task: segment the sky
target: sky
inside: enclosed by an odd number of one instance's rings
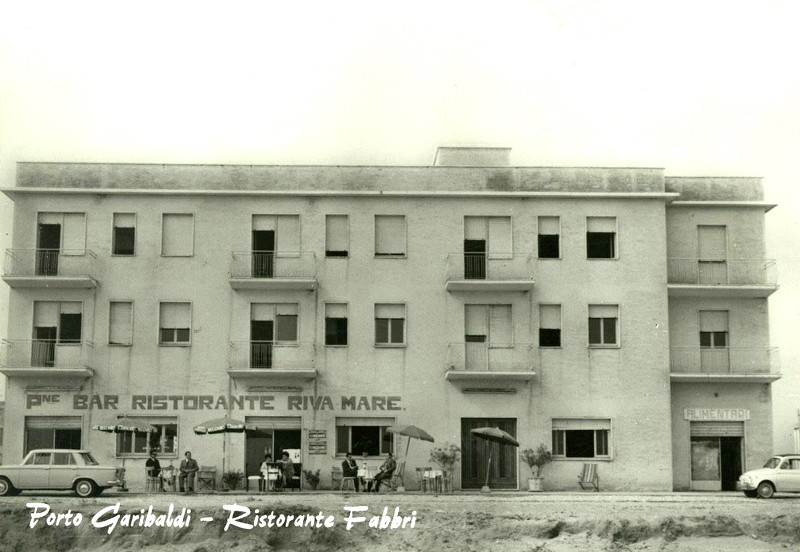
[[[664,167],[668,175],[763,176],[768,200],[780,205],[768,214],[767,250],[777,261],[781,289],[770,298],[772,345],[780,347],[783,378],[773,386],[776,449],[789,450],[800,401],[800,270],[800,224],[797,219],[800,133],[799,3],[791,1],[730,2],[544,1],[480,3],[458,2],[335,2],[272,3],[237,0],[223,2],[50,2],[6,0],[0,4],[0,187],[14,186],[16,161],[430,165],[437,145],[491,145],[512,147],[512,165],[631,166]],[[10,247],[11,202],[0,198],[0,248]],[[0,329],[7,317],[7,288],[0,285]]]

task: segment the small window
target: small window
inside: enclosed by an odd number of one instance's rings
[[[592,259],[612,259],[617,257],[616,246],[616,241],[617,225],[615,217],[587,217],[587,258]]]
[[[553,419],[552,438],[553,456],[557,458],[610,458],[610,420],[574,419]]]
[[[190,344],[191,331],[191,303],[160,303],[159,345],[186,345]]]
[[[347,304],[343,303],[329,303],[325,305],[325,344],[331,346],[347,346],[347,331],[348,327]]]
[[[553,216],[540,216],[538,219],[538,257],[541,259],[556,259],[560,258],[560,218]]]
[[[358,418],[354,419],[344,418],[336,418],[336,455],[343,455],[349,452],[356,458],[366,453],[369,456],[381,456],[394,451],[393,434],[385,430],[394,424],[394,419],[370,418]]]
[[[701,348],[728,348],[728,311],[700,311],[699,315],[700,329],[699,336]]]
[[[132,326],[133,306],[132,302],[110,302],[109,331],[109,339],[108,343],[114,345],[132,345]]]
[[[539,347],[561,347],[561,305],[551,305],[541,304],[539,307]]]
[[[375,341],[376,345],[401,345],[405,344],[405,304],[375,304]]]
[[[162,256],[192,256],[194,251],[194,220],[192,214],[169,214],[165,213],[162,217]]]
[[[405,216],[399,215],[375,215],[375,255],[379,257],[404,257],[406,254],[406,225]]]
[[[325,239],[326,257],[347,257],[349,249],[349,217],[346,215],[326,215],[326,232]]]
[[[589,344],[596,346],[611,346],[618,345],[618,305],[589,305]]]
[[[135,252],[135,214],[131,213],[113,213],[113,221],[112,254],[119,256],[132,256]]]

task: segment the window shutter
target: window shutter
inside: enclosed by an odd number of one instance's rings
[[[406,228],[404,216],[387,216],[379,215],[375,217],[375,253],[378,255],[405,255]]]
[[[552,430],[611,430],[611,419],[581,419],[577,418],[573,419],[562,419],[554,418],[552,421]]]
[[[135,213],[113,213],[113,226],[119,228],[135,228]]]
[[[489,239],[488,249],[490,258],[499,259],[507,259],[512,257],[512,249],[511,217],[492,217],[488,219]]]
[[[275,231],[277,227],[276,216],[272,215],[253,215],[252,220],[252,230],[259,231]]]
[[[705,332],[723,332],[728,331],[728,311],[700,311],[700,331]]]
[[[189,303],[161,303],[161,317],[160,328],[189,328],[190,308]]]
[[[278,256],[289,257],[294,257],[299,256],[300,250],[300,224],[299,215],[281,215],[277,217],[276,245],[277,245]]]
[[[110,319],[109,342],[113,344],[123,344],[128,345],[132,343],[132,302],[110,302]]]
[[[300,417],[258,416],[247,416],[245,420],[247,424],[255,425],[258,429],[272,429],[287,430],[300,429],[302,426]]]
[[[275,305],[275,310],[277,315],[298,315],[298,303],[281,303]]]
[[[325,316],[328,318],[347,318],[347,303],[327,303],[325,306]]]
[[[162,256],[193,256],[194,229],[193,214],[164,214],[162,220]]]
[[[49,225],[56,224],[60,225],[63,224],[63,213],[43,212],[38,214],[38,224],[44,224]]]
[[[598,233],[616,233],[616,217],[587,217],[587,232]]]
[[[726,260],[726,226],[698,226],[699,260]]]
[[[375,304],[375,318],[405,318],[405,304]]]
[[[60,416],[56,417],[46,416],[25,416],[25,425],[26,429],[81,429],[81,416]]]
[[[488,335],[487,307],[483,305],[465,305],[465,335],[480,335],[484,336]]]
[[[277,314],[276,317],[275,340],[280,341],[297,341],[298,337],[298,316],[295,314]]]
[[[85,214],[81,213],[66,213],[64,216],[64,222],[62,238],[63,255],[85,255]]]
[[[561,309],[560,305],[539,305],[540,328],[549,329],[561,329]]]
[[[253,303],[251,306],[251,321],[271,321],[275,320],[275,305],[266,303]]]
[[[326,251],[346,252],[349,248],[349,217],[346,215],[326,215]]]
[[[338,417],[336,420],[336,427],[343,427],[363,426],[374,427],[384,427],[393,426],[395,423],[395,418],[384,418],[362,417]]]
[[[59,309],[59,302],[50,302],[36,301],[34,304],[34,327],[55,327],[58,325]]]
[[[491,305],[489,313],[489,340],[491,344],[503,345],[513,343],[513,330],[511,320],[511,305]]]
[[[540,216],[538,219],[538,234],[547,235],[558,235],[560,232],[560,224],[559,217],[553,216]]]
[[[744,422],[693,422],[690,422],[690,436],[695,437],[744,437]]]
[[[81,314],[82,310],[82,304],[79,302],[61,302],[60,305],[60,314]]]
[[[589,305],[589,318],[618,318],[618,305]]]
[[[464,217],[464,240],[486,240],[487,236],[487,222],[485,217]]]

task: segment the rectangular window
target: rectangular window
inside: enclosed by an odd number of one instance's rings
[[[156,428],[157,432],[148,434],[136,433],[117,433],[116,450],[116,456],[147,456],[152,450],[164,455],[176,455],[176,447],[178,436],[177,418],[171,417],[134,417],[133,419],[152,425]]]
[[[64,302],[60,304],[60,314],[58,336],[58,342],[64,344],[76,344],[81,342],[82,311],[82,305],[78,302]]]
[[[618,305],[589,305],[589,345],[606,346],[618,345],[618,314],[619,310]]]
[[[275,340],[278,342],[296,342],[298,339],[298,304],[287,304],[276,304],[275,307]]]
[[[135,213],[113,213],[112,254],[120,256],[132,256],[135,252]]]
[[[133,315],[133,306],[132,302],[110,302],[109,329],[109,339],[108,343],[114,345],[132,345]]]
[[[617,257],[616,244],[617,222],[615,217],[587,217],[586,228],[587,226],[587,258],[592,259],[612,259]]]
[[[539,347],[561,347],[561,305],[539,304]]]
[[[336,418],[336,455],[343,455],[349,452],[357,458],[365,453],[369,456],[381,456],[394,451],[393,435],[385,430],[395,423],[393,418],[355,418]]]
[[[406,254],[406,223],[405,216],[401,215],[376,215],[374,223],[375,227],[375,256],[382,257],[404,257]]]
[[[160,345],[186,345],[190,344],[191,338],[191,303],[165,302],[160,303],[159,342]]]
[[[81,416],[25,416],[24,455],[35,449],[81,449]]]
[[[560,258],[560,217],[554,216],[538,216],[538,257],[541,259],[556,259]]]
[[[349,219],[348,215],[326,215],[326,231],[325,240],[326,257],[347,257],[349,249]]]
[[[703,348],[728,348],[728,311],[700,311],[699,315],[700,319],[700,346]]]
[[[375,304],[375,343],[378,345],[401,345],[405,344],[405,304]]]
[[[194,220],[192,214],[172,214],[164,213],[162,216],[162,256],[192,256],[194,251]]]
[[[553,456],[557,458],[610,458],[610,439],[611,423],[609,419],[552,419],[552,438]]]
[[[347,303],[327,303],[325,306],[325,344],[331,346],[347,346],[347,332],[348,326]]]

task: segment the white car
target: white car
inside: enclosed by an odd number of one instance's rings
[[[747,497],[771,498],[775,492],[795,492],[800,493],[800,454],[781,454],[771,457],[762,468],[748,471],[740,476],[737,485],[737,490],[742,490]]]
[[[99,465],[90,452],[85,450],[51,449],[31,450],[20,465],[12,465],[0,466],[0,496],[14,496],[25,490],[73,490],[80,497],[96,496],[104,489],[121,484],[122,474],[116,467]]]

